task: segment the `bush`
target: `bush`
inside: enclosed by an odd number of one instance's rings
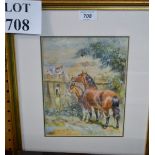
[[[124,100],[125,94],[125,87],[123,83],[123,81],[121,81],[119,76],[114,76],[114,77],[108,80],[109,85],[108,83],[108,89],[115,91],[119,96],[120,98],[121,104]]]

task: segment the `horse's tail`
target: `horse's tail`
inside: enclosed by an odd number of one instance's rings
[[[117,96],[113,96],[112,101],[112,106],[113,108],[118,107],[119,107],[119,98]]]

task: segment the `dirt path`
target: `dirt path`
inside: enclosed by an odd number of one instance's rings
[[[46,136],[123,136],[123,127],[124,117],[123,106],[120,107],[120,108],[122,112],[121,113],[120,125],[119,129],[116,129],[115,126],[116,123],[112,117],[110,118],[109,127],[105,129],[103,127],[105,120],[104,120],[97,122],[95,120],[90,122],[86,122],[82,121],[77,117],[65,116],[60,115],[54,116],[46,116],[46,123],[45,130]]]

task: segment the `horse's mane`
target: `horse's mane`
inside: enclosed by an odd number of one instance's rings
[[[90,87],[94,87],[97,88],[96,84],[94,80],[90,75],[86,73],[86,80],[88,84]]]

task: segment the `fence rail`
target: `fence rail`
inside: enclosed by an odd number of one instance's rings
[[[47,82],[60,83],[70,83],[72,81],[68,81],[56,80],[48,79],[44,79],[43,82]],[[108,82],[95,82],[97,86],[98,85],[106,85],[110,83]]]

